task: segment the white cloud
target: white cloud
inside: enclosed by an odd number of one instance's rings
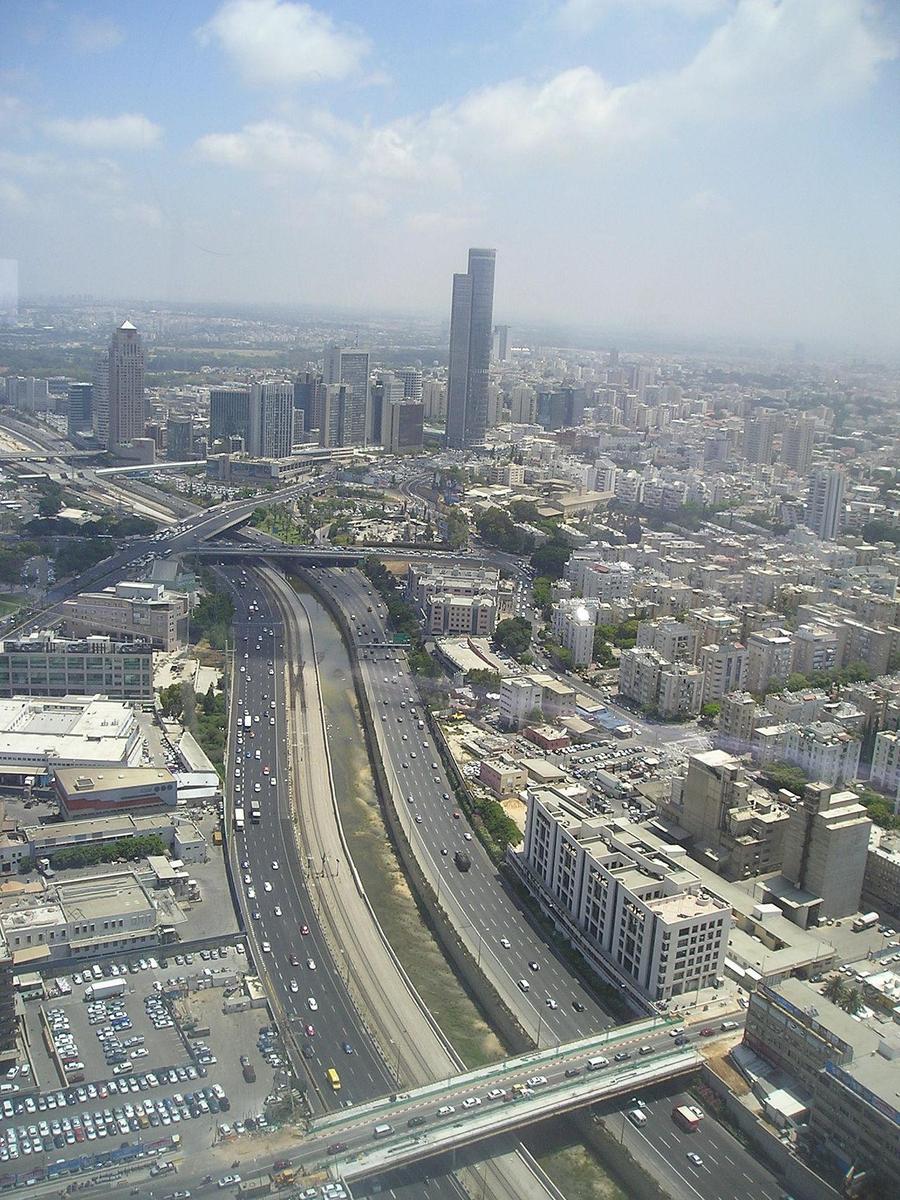
[[[12,181],[0,179],[0,208],[15,212],[27,212],[29,207],[26,193],[18,184]]]
[[[368,40],[357,31],[339,29],[330,17],[303,3],[296,3],[291,0],[228,0],[198,32],[203,43],[215,42],[225,53],[247,83],[256,86],[283,86],[345,79],[356,71],[369,49]]]
[[[638,13],[654,10],[670,11],[689,19],[703,18],[718,13],[729,4],[731,0],[564,0],[556,15],[558,22],[566,29],[576,34],[582,34],[592,29],[616,9],[632,10]]]
[[[44,128],[50,136],[67,143],[91,149],[104,150],[132,150],[145,149],[158,143],[162,135],[162,128],[141,114],[122,114],[115,117],[90,117],[78,119],[59,119],[47,123]]]
[[[8,94],[0,94],[0,127],[6,126],[10,127],[22,123],[26,115],[26,109],[24,104],[18,97]]]
[[[278,122],[268,121],[244,126],[241,131],[230,133],[216,133],[203,136],[195,144],[196,152],[210,162],[246,170],[257,170],[267,174],[299,171],[321,173],[334,165],[333,153],[325,144],[307,133]]]
[[[72,43],[76,51],[87,54],[102,53],[112,49],[123,41],[124,33],[113,21],[101,18],[94,19],[79,17],[72,21],[71,34]]]

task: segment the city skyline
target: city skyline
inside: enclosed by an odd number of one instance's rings
[[[8,51],[0,81],[0,212],[6,233],[3,255],[18,262],[19,294],[144,295],[171,302],[277,303],[440,315],[446,311],[446,281],[463,245],[498,245],[505,264],[495,300],[499,319],[689,337],[778,338],[880,351],[897,349],[897,246],[892,210],[899,179],[890,116],[898,109],[897,10],[889,4],[847,0],[619,0],[462,6],[455,16],[429,11],[373,13],[353,0],[316,7],[284,0],[211,0],[174,9],[162,34],[152,13],[73,3],[61,16],[23,2],[4,5],[0,27]]]

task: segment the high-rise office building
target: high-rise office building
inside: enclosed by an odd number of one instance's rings
[[[382,444],[386,450],[392,453],[408,452],[422,449],[424,409],[423,403],[400,398],[386,402],[382,418]]]
[[[824,540],[833,540],[840,530],[843,517],[843,506],[845,483],[843,472],[836,468],[820,468],[810,476],[805,518],[805,524]]]
[[[403,383],[404,399],[418,402],[423,400],[423,380],[422,371],[416,367],[409,367],[395,370],[393,375]]]
[[[68,402],[67,427],[69,435],[92,429],[93,401],[93,383],[75,382],[68,385]]]
[[[450,448],[464,448],[483,441],[487,425],[488,384],[492,338],[493,296],[496,250],[474,248],[469,250],[467,273],[453,275],[449,359],[447,432],[445,441]]]
[[[190,415],[170,414],[167,421],[167,438],[166,443],[167,459],[171,461],[187,461],[193,458],[194,451],[193,440],[193,420]]]
[[[781,460],[794,472],[801,475],[807,475],[812,465],[812,457],[815,441],[816,422],[812,417],[798,416],[786,425],[782,434],[782,445]]]
[[[320,393],[324,385],[321,376],[307,370],[294,381],[294,412],[302,414],[302,426],[295,425],[295,432],[309,433],[310,430],[318,429],[318,422],[321,403]]]
[[[537,395],[534,389],[526,384],[518,384],[512,388],[510,395],[510,420],[515,424],[532,424],[536,421],[537,401]]]
[[[250,456],[268,458],[284,458],[290,456],[293,445],[293,384],[286,380],[254,382],[250,390],[247,450]]]
[[[144,353],[141,335],[133,324],[126,320],[113,334],[109,352],[109,412],[108,445],[112,448],[130,443],[135,439],[143,436],[146,417],[144,386]]]
[[[228,384],[210,389],[210,420],[209,433],[210,443],[235,437],[242,437],[246,446],[249,435],[249,417],[250,387],[238,384]]]
[[[493,329],[493,338],[492,355],[495,361],[499,363],[504,363],[509,360],[510,338],[510,330],[508,325],[495,325]]]
[[[344,416],[342,424],[343,430],[341,445],[364,445],[378,438],[380,430],[373,429],[370,399],[370,358],[368,350],[346,349],[336,346],[326,348],[324,382],[331,385],[340,384],[347,385],[352,391],[343,397]]]
[[[108,349],[104,349],[98,355],[95,361],[93,379],[93,398],[92,421],[94,436],[103,448],[109,448],[109,365],[110,357]]]

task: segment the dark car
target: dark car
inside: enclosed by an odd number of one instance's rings
[[[308,1041],[303,1043],[302,1050],[303,1057],[306,1059],[312,1059],[315,1055],[315,1051],[313,1045]]]
[[[565,1078],[571,1078],[576,1077],[581,1075],[582,1073],[581,1069],[577,1067],[572,1067],[565,1070]]]
[[[617,1062],[621,1062],[629,1060],[631,1057],[631,1053],[627,1051],[620,1051],[614,1055],[614,1060]]]
[[[410,1118],[407,1122],[408,1127],[412,1128],[419,1127],[425,1124],[426,1118],[422,1116],[415,1116]]]
[[[580,1013],[585,1011],[585,1005],[581,1002],[577,1000],[572,1000],[572,1007],[575,1011]]]
[[[347,1150],[348,1144],[342,1141],[330,1144],[327,1148],[327,1153],[332,1155],[340,1153]]]
[[[690,1039],[684,1034],[679,1034],[674,1040],[674,1046],[682,1046],[688,1043]]]
[[[351,1043],[345,1041],[342,1044],[342,1049],[345,1054],[350,1055],[354,1054],[354,1049]]]

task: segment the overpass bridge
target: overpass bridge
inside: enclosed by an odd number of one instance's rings
[[[627,1095],[696,1071],[704,1060],[689,1046],[676,1047],[671,1037],[678,1023],[654,1016],[586,1039],[529,1053],[436,1082],[317,1117],[308,1123],[307,1134],[297,1161],[306,1167],[327,1167],[335,1177],[352,1181],[457,1149],[581,1107]]]
[[[322,548],[306,545],[289,545],[275,541],[269,542],[254,538],[243,542],[210,540],[190,549],[189,553],[212,559],[227,560],[260,558],[289,561],[298,565],[325,566],[358,566],[370,557],[406,562],[442,563],[451,566],[491,566],[489,559],[469,554],[462,555],[452,552],[421,551],[399,548],[391,544]],[[250,518],[248,514],[233,517],[231,528]],[[254,530],[247,533],[257,534],[261,532]],[[220,529],[228,528],[221,524]]]

